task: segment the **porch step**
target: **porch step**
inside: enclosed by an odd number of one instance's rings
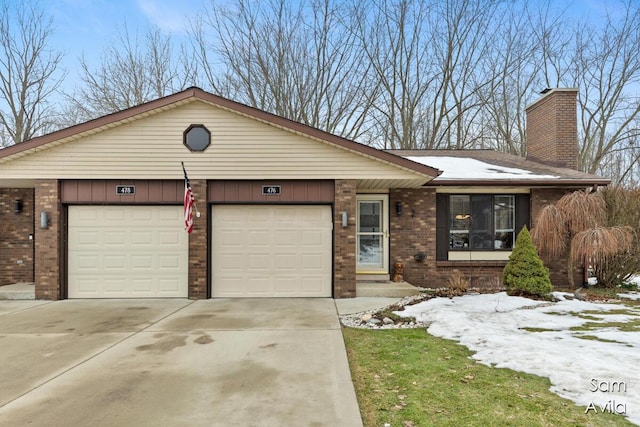
[[[391,280],[389,274],[357,274],[356,277],[356,282],[388,282]]]
[[[35,300],[35,285],[32,283],[18,283],[13,285],[0,286],[0,300]]]
[[[390,281],[380,282],[366,282],[356,281],[356,297],[378,297],[401,298],[408,296],[417,295],[419,294],[419,289],[407,282],[394,282]]]

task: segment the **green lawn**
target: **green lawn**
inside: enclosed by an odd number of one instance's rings
[[[471,352],[455,342],[431,336],[421,329],[368,330],[344,328],[343,332],[353,379],[364,423],[368,427],[380,427],[389,422],[392,427],[429,426],[613,426],[632,426],[624,417],[610,414],[585,414],[585,407],[579,407],[549,391],[550,384],[548,379],[504,369],[490,368],[470,359]]]

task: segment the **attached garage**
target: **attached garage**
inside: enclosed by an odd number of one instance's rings
[[[0,205],[11,217],[0,233],[7,241],[24,240],[19,253],[4,264],[12,271],[31,269],[37,299],[86,298],[121,298],[300,297],[343,298],[356,296],[357,239],[359,194],[383,195],[385,208],[401,201],[390,196],[393,189],[419,189],[439,174],[436,169],[206,92],[196,87],[183,91],[0,150],[0,187],[9,190]],[[193,227],[185,229],[183,206],[188,183],[195,198]],[[387,240],[391,234],[385,228],[381,235]],[[389,253],[377,257],[386,261]]]
[[[212,297],[332,297],[332,208],[326,205],[214,205],[212,209]]]
[[[68,298],[142,298],[187,297],[188,289],[188,236],[183,229],[182,206],[154,206],[138,205],[98,206],[68,206]]]

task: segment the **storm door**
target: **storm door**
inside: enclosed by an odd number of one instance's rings
[[[388,196],[384,195],[357,195],[357,267],[356,269],[358,274],[388,274],[388,252],[389,244],[388,221]]]

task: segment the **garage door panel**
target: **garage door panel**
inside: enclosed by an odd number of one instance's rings
[[[158,288],[162,294],[172,294],[178,291],[179,291],[181,285],[179,281],[174,279],[163,279],[165,280],[160,280],[158,283]]]
[[[274,290],[275,296],[281,297],[294,296],[299,292],[299,277],[293,277],[281,276],[274,284]]]
[[[260,254],[258,253],[254,253],[246,259],[245,264],[249,271],[253,272],[255,274],[267,274],[270,266],[270,259],[271,255],[264,253]]]
[[[157,266],[162,270],[172,270],[179,269],[183,262],[179,254],[164,254],[159,256],[158,257],[158,261]]]
[[[327,267],[323,264],[323,260],[321,256],[303,255],[301,258],[302,264],[302,268],[308,271],[312,271],[318,273],[324,270]]]
[[[128,236],[130,239],[130,245],[135,249],[144,250],[154,246],[154,238],[157,234],[157,230],[146,230],[144,231],[135,231],[131,232]]]
[[[104,270],[108,271],[111,274],[124,271],[128,268],[126,258],[122,255],[105,255],[102,260],[104,266]]]
[[[68,234],[68,284],[69,298],[135,298],[158,297],[186,297],[188,293],[188,235],[183,229],[182,206],[70,206],[68,212],[69,219]],[[97,242],[91,245],[90,238]]]
[[[269,278],[265,277],[257,277],[249,276],[245,279],[246,281],[246,296],[253,297],[263,297],[270,296],[270,289],[269,282],[270,284]]]
[[[330,206],[225,205],[212,207],[212,296],[217,297],[331,297],[332,255],[332,215]],[[306,256],[314,261],[305,261]],[[309,279],[313,283],[304,285]]]
[[[185,234],[183,230],[178,231],[161,231],[156,234],[157,238],[157,243],[161,245],[179,245],[181,238],[181,234]]]
[[[262,246],[263,247],[269,247],[271,239],[269,232],[262,230],[255,230],[248,229],[246,232],[246,238],[242,237],[242,243],[245,245],[250,242],[251,246],[256,247]],[[237,231],[237,235],[242,234],[241,230]]]
[[[240,229],[223,230],[215,237],[223,246],[228,247],[244,247],[247,241],[246,236]]]
[[[89,250],[97,248],[103,245],[102,236],[98,233],[94,231],[83,230],[78,232],[73,236],[70,235],[69,244],[72,244],[80,249],[85,249]]]
[[[134,294],[151,294],[153,291],[153,285],[152,280],[148,278],[142,279],[131,279],[131,287]]]
[[[322,278],[318,276],[319,277],[308,277],[303,280],[302,285],[302,289],[305,294],[313,295],[320,291],[323,287]]]
[[[130,260],[130,266],[127,267],[138,273],[152,272],[152,270],[154,267],[154,257],[151,255],[134,255],[129,258]]]
[[[123,297],[125,293],[126,285],[127,284],[124,278],[115,277],[107,277],[103,279],[104,287],[104,291],[106,295],[113,297]]]
[[[294,273],[297,269],[297,261],[298,255],[295,253],[288,254],[276,254],[274,257],[274,267],[282,274],[291,274],[292,270]]]

